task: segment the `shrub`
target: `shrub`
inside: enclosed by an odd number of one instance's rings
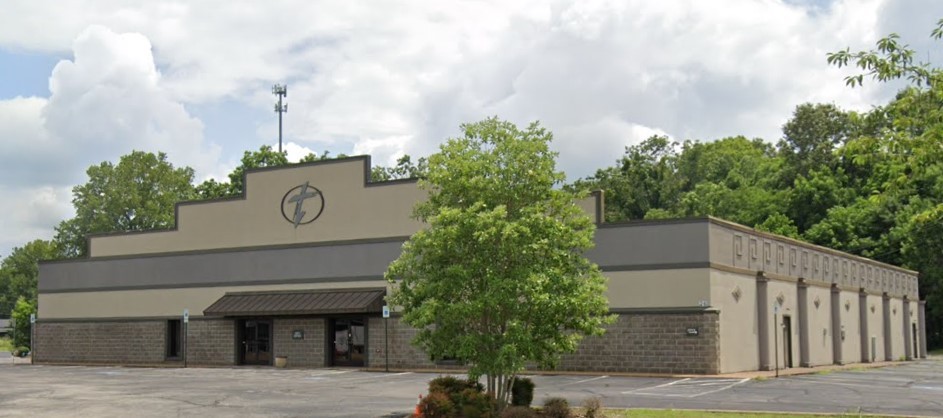
[[[539,418],[540,416],[537,412],[529,407],[521,406],[509,406],[503,410],[499,418]]]
[[[456,409],[450,398],[447,394],[440,392],[432,392],[420,401],[419,408],[422,417],[429,418],[450,418],[455,416]]]
[[[518,406],[524,406],[529,407],[532,402],[535,385],[531,379],[519,377],[515,377],[513,380],[511,405]]]
[[[483,391],[483,388],[480,383],[464,379],[460,379],[452,376],[441,376],[431,380],[429,383],[429,392],[432,393],[437,392],[446,394],[454,398],[455,395],[459,395],[463,391],[467,389],[473,389],[479,392]]]
[[[550,418],[573,418],[573,414],[566,399],[560,398],[548,398],[543,405],[542,412],[543,416]]]
[[[12,355],[18,357],[24,357],[28,355],[30,350],[30,348],[25,346],[20,346],[13,350]]]
[[[582,406],[585,410],[584,415],[585,418],[601,418],[605,416],[602,410],[602,406],[600,398],[596,397],[593,397],[585,399]]]
[[[457,404],[463,418],[495,418],[497,406],[494,398],[489,394],[481,392],[476,387],[463,390],[458,396],[459,398]]]

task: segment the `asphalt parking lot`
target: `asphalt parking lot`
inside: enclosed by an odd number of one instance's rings
[[[269,368],[171,369],[59,366],[0,365],[0,416],[162,416],[259,416],[376,417],[409,412],[427,383],[436,374],[404,372],[383,373],[338,369],[282,370]],[[911,416],[943,416],[943,361],[930,360],[877,369],[845,371],[757,380],[734,378],[682,378],[594,376],[532,376],[536,384],[535,403],[549,396],[563,396],[576,405],[590,397],[599,396],[604,406],[615,408],[668,408],[887,414]]]

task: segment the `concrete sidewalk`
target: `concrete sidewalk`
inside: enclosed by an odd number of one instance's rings
[[[711,375],[693,374],[672,374],[625,372],[599,372],[571,371],[537,370],[526,370],[520,374],[525,375],[552,376],[608,376],[662,378],[714,378],[761,379],[776,378],[777,370],[763,371],[750,371]],[[915,361],[886,361],[870,363],[852,363],[841,365],[826,365],[811,367],[796,367],[778,370],[778,376],[790,376],[826,373],[834,371],[860,370],[911,364]],[[423,369],[390,368],[389,372],[438,373],[443,374],[464,374],[467,370],[460,368],[449,367],[437,369],[433,368]],[[362,370],[374,372],[382,372],[387,371],[382,367],[369,367]]]
[[[30,357],[21,358],[13,356],[10,352],[2,351],[0,354],[0,365],[11,365],[32,364]]]

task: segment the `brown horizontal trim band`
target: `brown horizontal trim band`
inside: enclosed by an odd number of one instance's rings
[[[229,317],[207,316],[197,316],[191,315],[189,320],[194,322],[199,321],[232,321],[240,319],[255,318],[286,319],[312,318],[317,319],[323,319],[333,317],[357,317],[357,316],[370,318],[383,319],[380,312],[373,312],[371,313],[348,313],[326,314],[282,315],[242,315]],[[46,324],[69,323],[100,323],[149,322],[161,322],[169,320],[182,320],[182,315],[178,316],[160,316],[138,317],[86,317],[64,318],[37,318],[37,323]],[[403,315],[399,312],[391,312],[391,318],[399,318]]]
[[[116,322],[151,322],[173,320],[182,320],[182,313],[178,316],[157,316],[135,317],[88,317],[66,318],[37,318],[35,322],[43,324],[68,323],[93,323]],[[189,318],[190,321],[197,321],[220,320],[220,318],[191,315]]]
[[[319,317],[341,315],[377,315],[381,314],[381,310],[353,309],[333,309],[315,312],[307,311],[291,311],[287,310],[283,311],[260,312],[250,311],[240,311],[204,313],[204,317],[223,318],[241,318],[264,317],[299,317],[304,316],[315,317]]]
[[[410,236],[393,236],[391,237],[369,238],[345,240],[269,245],[241,247],[218,248],[212,249],[136,254],[67,259],[39,261],[40,264],[52,264],[85,263],[101,261],[132,259],[140,259],[209,254],[237,253],[259,251],[266,251],[288,249],[313,248],[329,246],[343,246],[369,244],[377,244],[395,242],[405,242]]]
[[[880,267],[886,268],[915,276],[919,276],[919,272],[900,267],[844,252],[791,238],[762,231],[732,222],[714,217],[705,218],[711,223],[720,226],[726,227],[766,238],[784,242],[802,247],[819,251],[829,254],[854,260]]]
[[[330,290],[310,291],[300,290],[289,292],[229,292],[202,311],[205,316],[291,315],[310,315],[352,314],[361,313],[365,314],[381,312],[387,288],[366,288],[354,290]]]
[[[716,314],[720,312],[714,308],[708,307],[665,307],[661,308],[655,307],[657,308],[611,308],[608,312],[615,314],[680,314],[703,313]]]
[[[614,265],[600,266],[600,270],[604,272],[635,271],[646,270],[688,269],[705,268],[713,266],[708,262],[688,262],[686,263],[663,263],[647,264],[625,265]]]
[[[598,225],[598,228],[606,229],[613,228],[620,228],[644,226],[651,226],[677,224],[708,223],[709,217],[686,217],[684,218],[660,219],[649,220],[641,219],[626,220],[613,222],[608,222]]]
[[[385,287],[351,287],[347,288],[312,289],[293,289],[281,290],[259,291],[246,291],[226,292],[226,295],[263,295],[286,294],[309,293],[327,293],[350,292],[386,292],[387,288]]]
[[[384,281],[384,277],[372,276],[352,276],[350,277],[310,278],[294,279],[272,280],[261,280],[238,282],[219,282],[153,285],[131,286],[117,286],[90,288],[81,288],[46,290],[39,290],[38,294],[77,293],[82,293],[116,291],[155,290],[202,288],[254,286],[265,285],[304,284],[335,283],[343,283],[373,281]]]

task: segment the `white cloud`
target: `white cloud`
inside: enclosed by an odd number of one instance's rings
[[[85,0],[64,3],[50,0],[6,1],[0,20],[0,48],[58,53],[73,51],[76,59],[60,64],[52,74],[50,98],[13,98],[0,102],[0,174],[38,184],[71,184],[89,163],[115,159],[133,148],[168,151],[173,162],[194,166],[201,177],[224,178],[244,151],[213,137],[218,146],[203,138],[203,125],[186,108],[229,101],[246,103],[271,116],[273,97],[268,90],[273,83],[288,83],[290,112],[285,115],[285,137],[293,156],[310,150],[374,154],[377,164],[392,163],[400,154],[427,155],[445,138],[459,134],[457,125],[495,115],[523,124],[536,119],[555,132],[554,148],[561,152],[560,164],[573,179],[613,163],[625,148],[658,131],[679,139],[713,139],[738,134],[775,141],[796,104],[811,101],[864,110],[891,97],[894,89],[873,84],[857,89],[845,88],[842,77],[850,72],[828,67],[824,54],[849,46],[854,50],[867,48],[888,32],[895,31],[938,63],[940,46],[927,38],[934,19],[943,15],[943,4],[935,0],[836,0],[829,2],[734,0],[718,3],[693,0],[658,2],[647,0],[605,1],[588,0],[447,2],[433,0],[363,4],[341,0],[272,2]],[[276,129],[274,116],[248,128],[259,143],[271,143]]]
[[[309,154],[319,155],[320,153],[315,151],[310,148],[300,145],[294,142],[285,142],[283,145],[283,150],[286,152],[288,161],[293,162],[297,162]],[[278,150],[278,143],[272,145],[273,149]]]
[[[49,237],[53,226],[71,213],[69,189],[85,180],[84,171],[88,166],[104,161],[114,161],[133,150],[165,151],[175,164],[192,166],[202,172],[213,172],[219,164],[219,147],[203,142],[201,122],[189,116],[182,103],[175,101],[161,84],[161,75],[156,69],[148,40],[140,34],[117,34],[104,27],[92,26],[81,33],[73,43],[74,59],[58,62],[49,79],[50,98],[20,97],[0,101],[0,186],[3,190],[5,221],[2,246],[5,242],[42,230],[37,236]]]
[[[35,239],[51,239],[54,234],[52,226],[56,225],[63,219],[73,215],[70,202],[71,198],[71,188],[46,186],[34,187],[19,187],[4,185],[0,185],[0,212],[4,214],[0,219],[0,249],[0,258],[7,256],[13,247],[21,246]]]

